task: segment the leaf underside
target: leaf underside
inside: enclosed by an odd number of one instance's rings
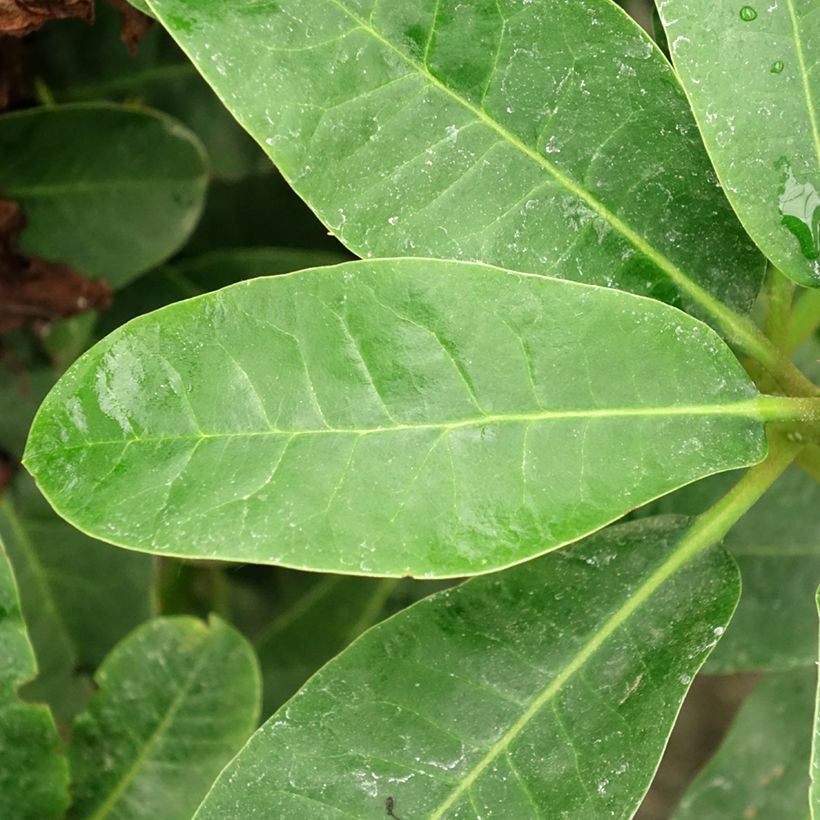
[[[579,538],[651,499],[705,475],[759,461],[766,451],[763,427],[757,419],[756,392],[731,352],[707,326],[664,304],[616,291],[465,263],[424,260],[391,260],[355,263],[250,281],[141,317],[110,336],[77,362],[46,400],[34,424],[24,461],[55,508],[74,525],[104,540],[151,552],[277,564],[342,573],[449,577],[499,569]]]

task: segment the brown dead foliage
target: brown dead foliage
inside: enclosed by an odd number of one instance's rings
[[[111,294],[107,283],[90,281],[64,264],[26,255],[17,249],[17,238],[25,223],[25,218],[19,206],[12,201],[0,199],[0,335],[26,325],[37,326],[91,309],[103,310],[110,305]]]
[[[49,20],[75,18],[92,21],[94,16],[94,0],[0,0],[0,34],[22,37],[35,31]]]
[[[121,17],[121,30],[120,35],[122,41],[132,56],[136,54],[138,45],[153,23],[152,19],[133,7],[125,0],[108,0],[108,3],[118,11]]]

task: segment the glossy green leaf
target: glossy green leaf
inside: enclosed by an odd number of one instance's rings
[[[154,613],[151,587],[154,571],[151,557],[120,550],[86,537],[56,516],[30,481],[22,477],[0,499],[0,534],[4,538],[19,585],[21,598],[39,668],[39,676],[23,690],[29,699],[48,702],[61,722],[70,718],[82,705],[90,690],[82,675],[94,669],[116,642]]]
[[[608,0],[415,0],[398,4],[364,0],[236,0],[149,0],[149,4],[232,112],[267,151],[296,190],[347,246],[361,256],[429,256],[476,260],[513,269],[609,285],[669,300],[701,315],[722,314],[721,300],[741,310],[749,309],[761,279],[761,260],[718,188],[685,99],[669,65],[642,30]]]
[[[807,792],[809,783],[807,767],[811,742],[811,717],[817,676],[814,668],[769,677],[759,684],[743,705],[720,749],[688,789],[674,816],[675,820],[739,820],[758,818],[762,820],[799,819],[807,816]]]
[[[425,600],[371,630],[325,667],[259,731],[219,778],[196,815],[197,820],[260,817],[381,818],[391,797],[397,816],[404,818],[631,817],[647,788],[688,685],[730,617],[740,590],[734,562],[721,549],[710,549],[690,563],[669,572],[675,547],[687,520],[662,518],[613,527],[578,545],[496,575],[475,579]]]
[[[495,570],[575,540],[650,499],[705,475],[756,462],[766,451],[759,398],[734,356],[710,329],[672,307],[627,293],[466,263],[407,259],[358,262],[247,282],[141,317],[108,337],[77,362],[46,400],[35,421],[24,462],[58,512],[79,528],[107,541],[157,553],[276,564],[342,573],[447,577]]]
[[[33,254],[68,264],[90,278],[104,278],[116,288],[165,259],[181,246],[195,225],[200,212],[207,181],[206,159],[197,138],[174,120],[154,112],[110,105],[74,105],[22,110],[0,117],[0,193],[21,203],[28,223],[20,238],[22,248]]]
[[[232,602],[245,609],[252,607],[252,613],[232,612],[238,626],[244,627],[247,622],[254,622],[247,631],[252,632],[254,645],[260,661],[263,683],[263,715],[268,716],[298,690],[312,674],[368,628],[388,616],[442,587],[440,583],[392,579],[372,579],[298,572],[278,569],[269,583],[257,588],[235,581],[231,583]],[[260,612],[267,615],[259,624]]]
[[[344,254],[305,249],[260,247],[256,248],[240,248],[216,251],[198,256],[175,261],[147,274],[118,293],[111,308],[105,312],[101,318],[99,329],[104,335],[132,318],[171,303],[212,291],[245,279],[279,274],[307,268],[344,262],[347,258]]]
[[[85,713],[77,718],[70,746],[74,799],[69,818],[155,818],[188,820],[213,780],[255,728],[259,709],[259,674],[253,650],[237,632],[213,616],[207,626],[196,618],[159,618],[137,629],[113,650],[95,676],[100,689]]]
[[[820,287],[820,101],[820,21],[815,0],[781,0],[777,2],[718,0],[658,0],[658,7],[668,35],[674,63],[690,99],[703,137],[724,189],[750,235],[780,270],[801,284]]]
[[[61,817],[68,803],[68,766],[62,753],[54,721],[47,707],[22,702],[16,693],[20,686],[35,676],[37,667],[21,610],[12,569],[0,540],[0,816],[16,820],[45,820]]]

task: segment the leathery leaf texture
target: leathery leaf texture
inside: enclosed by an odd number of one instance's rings
[[[649,500],[707,474],[760,461],[766,450],[756,391],[727,346],[706,326],[669,305],[618,291],[461,262],[404,259],[356,262],[249,281],[142,316],[107,337],[74,365],[39,409],[24,461],[57,511],[82,530],[115,544],[161,553],[277,564],[335,572],[448,577],[494,570],[575,540]]]
[[[816,0],[749,0],[748,5],[732,0],[659,0],[658,7],[666,28],[676,69],[688,94],[708,150],[728,197],[751,236],[780,270],[802,285],[820,287],[820,68],[820,16]]]
[[[762,274],[762,258],[744,233],[718,186],[686,101],[672,69],[645,33],[609,0],[405,0],[399,4],[374,0],[235,0],[152,0],[148,3],[235,116],[261,144],[293,186],[339,238],[359,256],[429,256],[474,260],[522,271],[557,275],[655,296],[703,316],[722,312],[717,299],[743,311],[750,307]]]
[[[23,618],[14,576],[2,542],[0,540],[0,816],[22,820],[44,820],[61,817],[68,803],[68,769],[66,760],[61,751],[56,726],[47,706],[25,703],[18,697],[17,689],[36,675],[36,661]]]
[[[690,562],[675,566],[675,546],[686,529],[687,519],[663,517],[614,527],[569,548],[496,575],[477,578],[420,602],[366,633],[316,675],[259,730],[219,778],[196,815],[197,820],[257,817],[383,818],[389,804],[400,818],[630,818],[649,784],[690,681],[724,629],[739,596],[739,578],[733,560],[720,548],[709,549]]]
[[[259,670],[252,648],[239,633],[214,616],[207,625],[195,618],[177,617],[152,620],[131,633],[106,658],[95,677],[100,689],[85,712],[76,719],[70,746],[74,800],[68,817],[79,818],[135,820],[161,817],[165,820],[188,820],[219,771],[237,752],[257,725],[260,695]]]
[[[277,564],[343,573],[447,577],[489,571],[518,562],[581,537],[656,496],[711,473],[757,462],[766,450],[756,391],[730,351],[710,328],[672,307],[624,292],[460,262],[406,259],[356,262],[245,282],[138,318],[106,338],[75,364],[45,401],[33,426],[24,462],[58,512],[79,528],[111,543],[161,553]]]

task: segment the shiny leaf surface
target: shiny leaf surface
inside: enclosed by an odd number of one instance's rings
[[[70,748],[74,800],[69,816],[73,818],[155,818],[188,820],[214,778],[255,728],[259,706],[259,673],[252,649],[238,633],[215,617],[206,625],[195,618],[158,618],[137,629],[114,649],[95,675],[99,690],[86,711],[75,722]]]
[[[631,817],[648,786],[689,683],[729,619],[739,593],[737,569],[724,551],[712,548],[684,566],[670,571],[675,546],[686,527],[686,520],[663,518],[614,527],[577,545],[499,574],[475,579],[431,597],[370,630],[322,670],[256,734],[220,776],[195,817],[199,820],[259,817],[383,818],[389,804],[401,818],[556,817]]]
[[[780,270],[802,285],[820,287],[820,64],[820,20],[816,0],[750,1],[747,5],[733,0],[658,0],[658,7],[667,31],[674,63],[689,96],[703,137],[723,187],[749,234]]]
[[[280,0],[276,2],[203,0],[150,0],[149,4],[228,107],[270,155],[287,179],[337,236],[359,256],[429,256],[475,260],[515,269],[619,287],[680,304],[701,315],[720,313],[719,299],[741,310],[749,309],[762,273],[761,260],[719,191],[683,94],[669,66],[645,33],[609,0],[453,0],[380,3],[375,0]]]
[[[816,686],[816,671],[811,668],[784,674],[773,675],[760,683],[743,705],[720,749],[691,785],[674,816],[675,820],[726,820],[730,818],[801,818],[807,815],[807,796],[809,781],[807,767],[811,743],[811,717]]]
[[[757,393],[731,352],[707,326],[671,307],[626,293],[465,263],[406,259],[354,263],[250,281],[139,318],[116,332],[79,360],[45,402],[34,423],[25,462],[56,510],[77,527],[106,541],[161,553],[268,563],[343,573],[450,577],[498,569],[575,540],[657,496],[705,475],[760,461],[765,445]]]
[[[70,265],[87,277],[105,279],[116,288],[170,256],[190,234],[200,213],[207,181],[206,161],[201,147],[191,132],[169,117],[140,109],[109,105],[70,105],[20,111],[0,116],[0,190],[4,197],[18,201],[27,215],[27,225],[21,236],[21,247],[30,253]]]
[[[35,676],[37,669],[34,655],[28,636],[10,563],[0,540],[0,776],[0,816],[20,820],[45,820],[61,817],[68,803],[68,770],[66,761],[60,750],[60,742],[53,719],[47,707],[22,702],[16,693],[20,686]]]

